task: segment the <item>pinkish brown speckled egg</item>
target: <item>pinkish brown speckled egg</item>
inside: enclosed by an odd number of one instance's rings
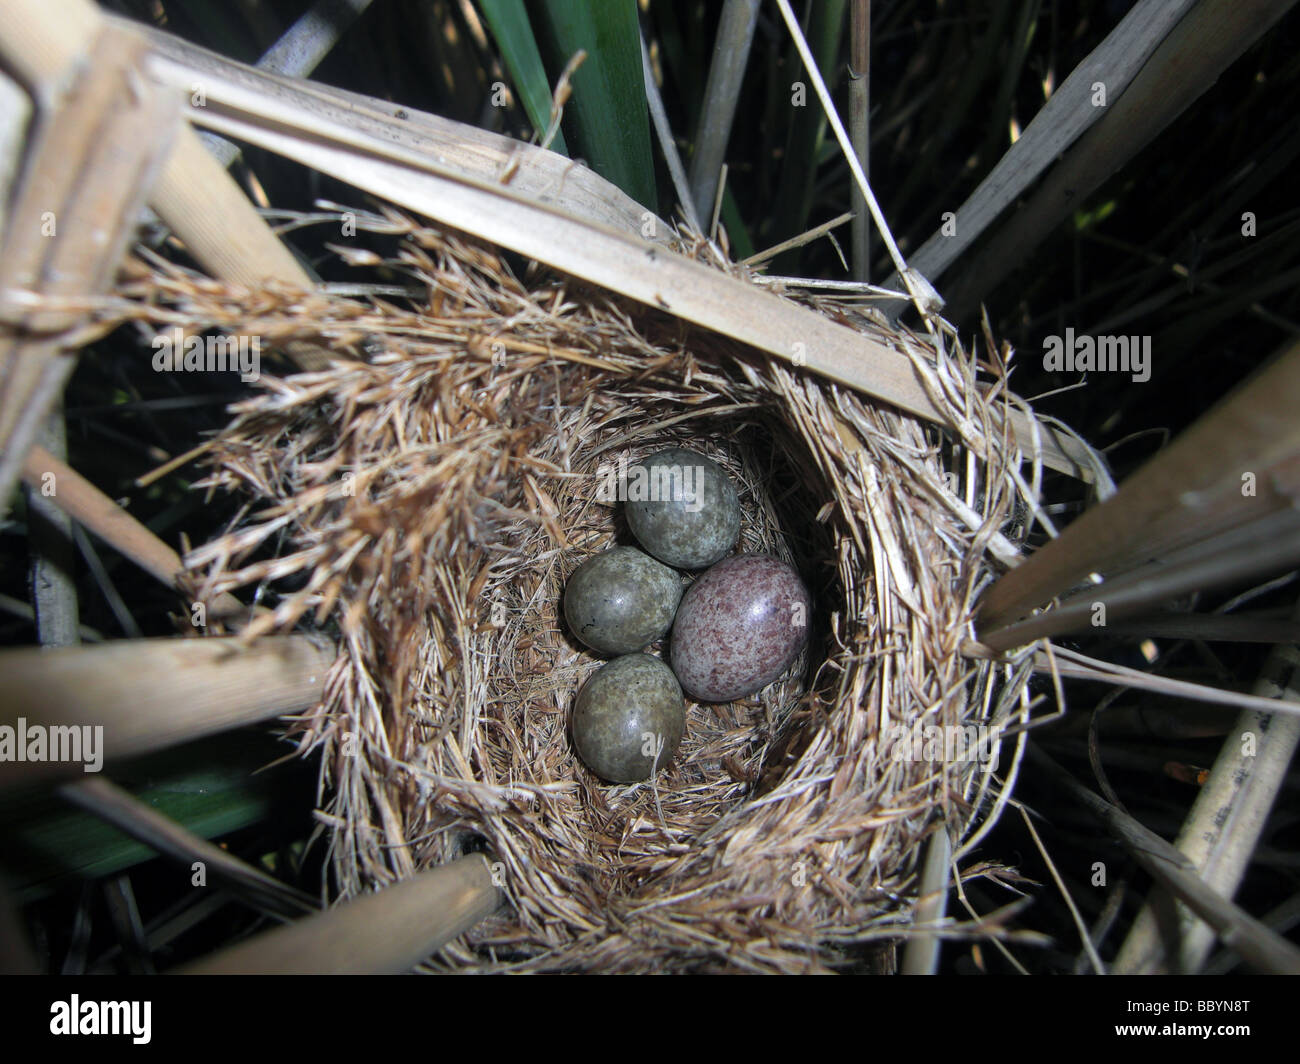
[[[753,694],[789,669],[807,640],[810,597],[794,569],[780,559],[764,554],[740,554],[725,559],[708,570],[687,590],[678,608],[672,636],[671,663],[684,691],[697,701],[724,702]]]

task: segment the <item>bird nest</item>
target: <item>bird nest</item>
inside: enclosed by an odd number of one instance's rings
[[[323,371],[264,378],[212,449],[209,484],[252,496],[237,524],[186,558],[203,596],[259,585],[279,596],[244,637],[306,626],[335,635],[339,652],[320,705],[289,724],[303,752],[318,752],[333,897],[346,898],[479,849],[493,866],[507,904],[428,962],[434,970],[824,970],[852,965],[866,943],[903,937],[914,922],[922,840],[941,826],[965,853],[1005,801],[1007,758],[996,764],[996,734],[1023,713],[1024,673],[968,656],[973,597],[999,566],[988,550],[1017,511],[1012,447],[992,428],[1000,365],[986,381],[949,333],[936,345],[851,304],[804,298],[804,303],[904,352],[962,402],[963,446],[926,424],[790,365],[572,279],[513,266],[491,247],[400,218],[392,254],[353,258],[415,279],[423,296],[403,302],[235,289],[156,262],[132,279],[146,318],[323,346],[350,357]],[[793,670],[757,696],[722,705],[687,703],[687,734],[672,764],[648,784],[607,785],[576,757],[568,725],[576,690],[601,663],[567,632],[560,607],[565,580],[586,557],[629,538],[620,508],[604,489],[620,464],[675,443],[719,461],[738,485],[744,517],[739,550],[772,552],[796,566],[813,597],[809,644]],[[901,740],[975,732],[995,739],[981,747]],[[695,239],[683,251],[744,277],[709,244]]]

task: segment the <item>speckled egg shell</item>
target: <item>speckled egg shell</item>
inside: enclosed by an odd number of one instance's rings
[[[634,547],[615,547],[585,561],[570,578],[564,596],[565,616],[572,633],[594,650],[603,654],[625,654],[637,651],[664,635],[671,625],[682,594],[682,578],[677,572]]]
[[[785,672],[795,660],[807,640],[810,600],[796,572],[782,560],[765,554],[741,554],[723,560],[703,574],[684,594],[674,624],[671,649],[671,664],[685,692],[698,701],[724,702],[753,694]]]
[[[671,669],[660,659],[644,654],[629,654],[606,663],[586,682],[577,696],[572,719],[572,731],[575,747],[582,760],[594,773],[611,782],[628,783],[643,781],[670,762],[680,744],[685,730],[685,705],[681,687]]]
[[[627,485],[626,516],[630,529],[643,548],[664,563],[686,569],[706,568],[725,556],[735,544],[740,531],[741,513],[737,491],[723,469],[706,457],[688,449],[672,448],[651,455],[630,469]]]

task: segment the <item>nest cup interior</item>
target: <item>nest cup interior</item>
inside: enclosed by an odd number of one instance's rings
[[[681,411],[662,399],[635,410],[584,443],[556,499],[572,547],[558,554],[543,550],[509,582],[510,630],[503,634],[500,653],[515,660],[504,676],[527,677],[493,686],[503,720],[518,728],[530,701],[553,702],[560,713],[532,719],[538,749],[553,776],[570,775],[581,784],[575,814],[583,828],[567,836],[581,847],[572,857],[623,890],[645,879],[633,870],[660,852],[665,838],[687,841],[709,828],[732,804],[771,788],[797,734],[811,681],[826,656],[828,630],[820,608],[842,608],[842,593],[833,566],[832,535],[816,519],[819,475],[801,462],[794,437],[779,422],[756,423],[743,411],[699,418],[663,429]],[[571,721],[570,709],[580,687],[604,661],[568,631],[560,604],[569,577],[584,560],[613,546],[640,546],[625,522],[625,506],[617,499],[619,478],[646,456],[667,446],[680,446],[707,456],[726,471],[740,495],[742,518],[736,552],[772,554],[793,565],[813,598],[807,644],[791,669],[754,696],[720,704],[687,702],[687,729],[677,756],[651,783],[613,787],[594,776],[574,753],[570,728],[564,731],[567,749],[554,729]],[[668,661],[672,632],[644,650]],[[644,817],[660,828],[634,835],[628,829]],[[617,837],[616,849],[589,842]],[[685,574],[688,582],[704,574],[701,570]]]
[[[477,849],[493,864],[509,904],[441,953],[434,966],[524,970],[807,970],[852,964],[854,945],[897,934],[914,898],[917,845],[942,811],[956,838],[985,818],[1001,785],[985,763],[893,759],[881,731],[892,721],[1006,720],[1018,704],[1016,686],[960,652],[977,583],[988,574],[980,545],[1006,520],[1007,497],[989,492],[979,528],[958,521],[944,500],[936,431],[797,369],[562,277],[520,278],[490,249],[412,222],[393,264],[426,282],[428,306],[413,308],[294,296],[167,283],[145,287],[149,300],[225,328],[279,336],[352,348],[364,357],[303,378],[268,382],[215,444],[212,483],[260,496],[265,507],[186,558],[208,594],[297,575],[300,585],[245,637],[313,619],[338,635],[340,651],[323,703],[292,727],[304,750],[320,750],[334,895],[344,898]],[[613,544],[633,544],[619,503],[602,501],[598,485],[611,466],[675,444],[714,458],[737,484],[744,516],[738,550],[771,552],[795,565],[813,598],[809,644],[793,668],[757,696],[718,706],[688,702],[686,735],[671,765],[647,784],[611,785],[595,777],[575,754],[568,724],[576,691],[601,662],[566,630],[561,601],[566,580],[583,560]],[[917,341],[837,310],[840,319],[887,342]]]
[[[548,879],[557,868],[581,882],[584,903],[615,918],[670,895],[673,887],[661,883],[710,830],[725,838],[725,815],[775,787],[811,735],[803,726],[814,716],[809,694],[828,652],[827,610],[844,611],[843,592],[835,569],[833,533],[816,516],[828,494],[798,435],[784,422],[776,400],[759,408],[723,409],[682,420],[684,396],[664,395],[627,402],[614,389],[604,389],[589,412],[598,412],[601,428],[549,440],[538,456],[569,467],[550,492],[568,545],[558,550],[543,525],[523,545],[522,558],[486,593],[496,613],[490,654],[501,666],[492,670],[483,709],[488,736],[482,744],[496,779],[551,784],[546,791],[519,790],[510,799],[513,814],[487,815],[461,842],[492,855],[529,855],[502,878],[523,882],[532,864]],[[754,696],[720,704],[698,703],[688,698],[686,734],[672,762],[644,784],[610,784],[589,770],[573,748],[572,707],[582,685],[606,660],[577,639],[565,623],[561,601],[568,579],[584,560],[615,545],[636,546],[614,484],[644,457],[671,445],[700,452],[723,468],[738,489],[743,517],[736,552],[771,553],[794,566],[812,596],[809,640],[789,671]],[[672,633],[644,650],[667,659]],[[527,890],[511,900],[524,910],[537,902]],[[528,954],[498,951],[498,960],[524,961]]]

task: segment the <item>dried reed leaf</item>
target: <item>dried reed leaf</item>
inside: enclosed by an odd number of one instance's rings
[[[205,105],[189,111],[194,122],[287,156],[439,221],[743,342],[930,420],[943,422],[942,406],[918,379],[915,364],[888,344],[879,343],[681,256],[666,252],[654,242],[610,229],[520,194],[511,186],[485,181],[376,134],[374,122],[387,129],[401,123],[373,118],[365,131],[344,110],[319,107],[284,87],[273,96],[240,82],[224,70],[207,74]],[[1003,414],[1024,445],[1034,436],[1041,441],[1043,462],[1074,475],[1088,477],[1090,464],[1077,442],[1045,425],[1031,426],[1019,410]],[[180,90],[188,85],[194,73],[187,65],[156,55],[152,65],[155,75]],[[640,232],[652,237],[662,225],[648,213]]]

